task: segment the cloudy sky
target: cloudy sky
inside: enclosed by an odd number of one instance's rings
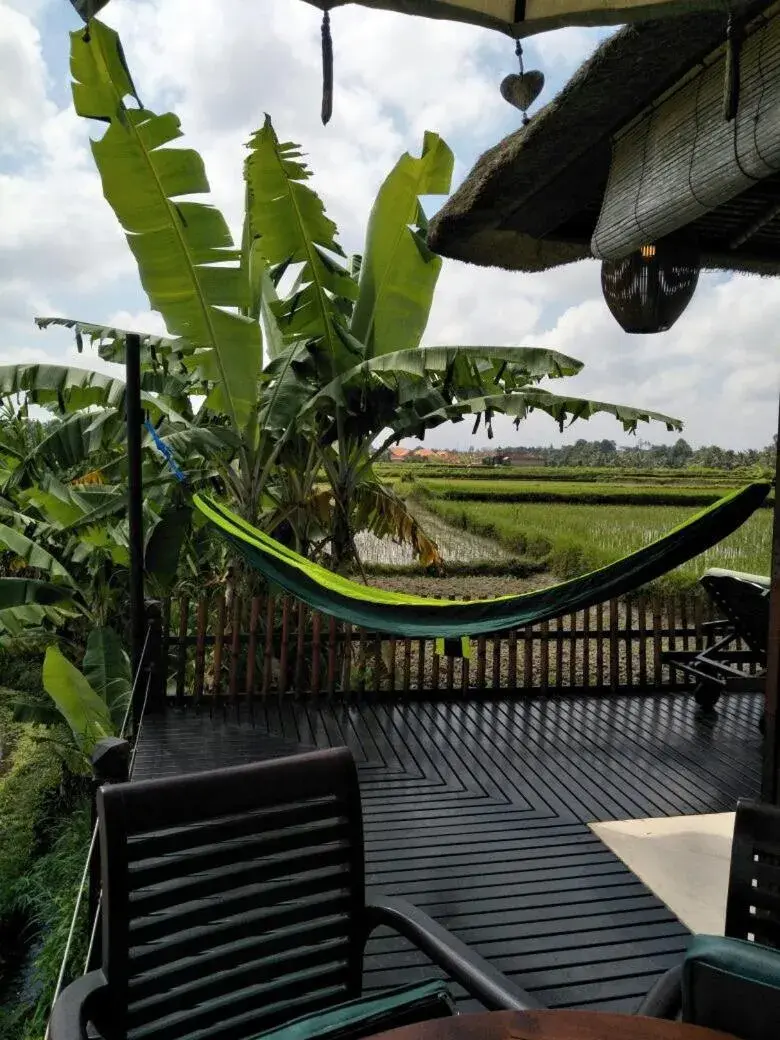
[[[462,179],[480,153],[518,125],[520,115],[499,98],[498,83],[516,67],[511,41],[487,31],[347,7],[333,13],[336,85],[334,118],[326,129],[319,124],[320,83],[319,12],[298,0],[113,0],[102,16],[120,31],[131,70],[145,106],[179,113],[188,143],[203,154],[214,195],[235,231],[240,230],[243,144],[268,111],[281,138],[301,142],[316,172],[314,184],[340,228],[344,249],[358,252],[373,195],[401,152],[418,152],[425,129],[438,130],[456,153],[455,183]],[[571,392],[660,410],[684,419],[688,441],[743,448],[764,446],[775,432],[780,370],[776,338],[780,322],[780,280],[703,276],[693,302],[671,332],[653,337],[629,337],[617,327],[601,298],[598,264],[591,262],[532,276],[445,262],[425,342],[549,345],[584,360],[587,369],[568,386]],[[150,311],[121,231],[103,198],[88,149],[89,134],[97,129],[72,114],[68,73],[68,32],[80,24],[67,0],[0,0],[0,364],[41,361],[89,365],[64,331],[36,331],[33,316],[54,314],[163,333],[160,317]],[[526,43],[526,66],[542,68],[548,80],[542,100],[548,100],[598,42],[603,31],[563,30]],[[565,443],[580,436],[625,438],[617,425],[607,419],[576,424],[562,436],[548,418],[533,416],[517,433],[509,424],[496,428],[499,443]],[[438,429],[428,440],[434,446],[469,446],[471,423]],[[659,443],[673,439],[660,427],[643,428],[641,435]]]

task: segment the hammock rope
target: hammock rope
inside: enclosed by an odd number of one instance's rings
[[[273,585],[277,585],[316,610],[362,628],[399,637],[435,638],[463,638],[525,627],[586,608],[627,593],[659,577],[711,547],[736,530],[763,503],[770,489],[769,483],[754,483],[719,500],[660,538],[625,557],[596,570],[541,590],[486,600],[449,601],[404,594],[362,585],[302,557],[208,497],[194,495],[194,503],[224,539]]]

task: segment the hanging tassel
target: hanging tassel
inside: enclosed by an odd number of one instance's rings
[[[332,115],[333,101],[333,47],[330,26],[330,16],[327,7],[323,13],[323,17],[321,29],[322,45],[322,96],[321,117],[323,125],[327,125]]]
[[[737,114],[740,91],[740,53],[742,42],[742,27],[734,21],[733,16],[729,15],[727,24],[726,37],[727,47],[726,51],[723,114],[726,121],[733,121]]]

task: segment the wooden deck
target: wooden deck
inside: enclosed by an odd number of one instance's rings
[[[723,698],[716,719],[702,718],[689,696],[624,696],[339,705],[272,701],[256,705],[254,723],[175,712],[145,720],[138,748],[134,779],[214,768],[289,753],[303,747],[349,745],[358,761],[364,808],[368,883],[416,902],[551,1007],[579,1006],[630,1011],[663,970],[680,959],[688,931],[587,828],[587,821],[731,810],[738,797],[758,795],[760,771],[759,696],[746,695]],[[400,939],[379,936],[370,944],[365,979],[368,988],[404,983],[430,973],[427,963]]]

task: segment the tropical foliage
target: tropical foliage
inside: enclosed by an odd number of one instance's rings
[[[142,336],[143,401],[154,424],[145,439],[149,570],[165,582],[203,559],[196,529],[183,522],[188,493],[160,463],[160,448],[175,455],[190,487],[217,486],[243,515],[309,554],[330,548],[335,564],[355,556],[353,533],[365,528],[411,541],[423,562],[435,561],[438,552],[400,498],[375,475],[374,464],[389,443],[468,416],[492,432],[493,415],[503,412],[519,422],[533,409],[544,410],[560,423],[603,411],[615,415],[627,429],[654,418],[676,428],[675,420],[645,411],[553,393],[539,386],[539,380],[576,374],[583,366],[577,360],[543,348],[421,345],[442,261],[426,247],[426,218],[420,197],[449,192],[453,155],[437,134],[426,133],[420,157],[404,154],[383,183],[371,212],[362,257],[346,257],[296,144],[279,141],[269,118],[250,140],[244,170],[246,204],[242,237],[237,246],[220,211],[198,198],[210,190],[202,161],[195,150],[179,147],[180,123],[172,113],[157,114],[141,106],[116,33],[94,19],[87,30],[72,34],[73,95],[78,114],[105,123],[105,134],[91,145],[105,195],[125,231],[151,305],[164,317],[169,337]],[[55,505],[60,537],[88,530],[96,568],[108,553],[119,564],[126,545],[120,490],[124,463],[121,440],[124,388],[120,380],[87,371],[30,366],[0,371],[0,394],[44,405],[60,416],[54,442],[17,461],[18,480],[56,450],[74,464],[69,484],[44,489],[32,519]],[[123,361],[128,331],[71,320],[43,318],[39,325],[65,324],[74,329],[80,348],[87,338],[104,360]]]

